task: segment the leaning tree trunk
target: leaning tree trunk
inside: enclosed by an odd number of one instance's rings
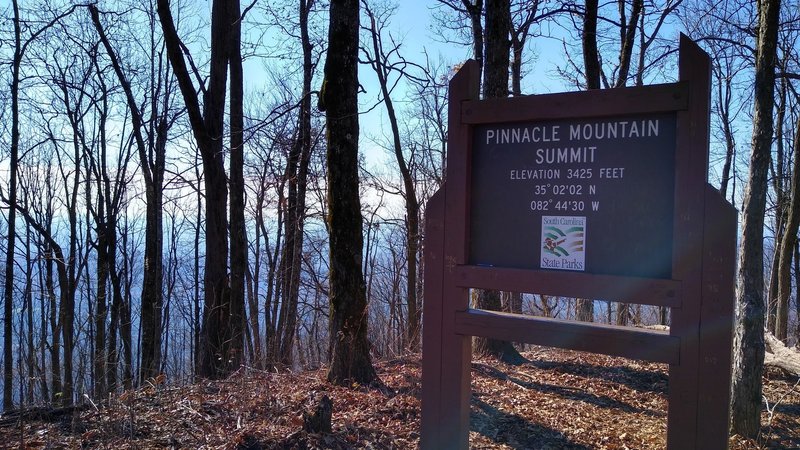
[[[326,111],[327,129],[327,191],[329,205],[328,220],[330,232],[330,332],[331,360],[328,381],[338,384],[353,382],[368,384],[378,380],[370,356],[370,345],[367,338],[367,302],[361,261],[363,244],[361,209],[359,194],[358,161],[358,140],[359,132],[357,96],[358,80],[359,0],[331,0],[327,58],[325,63],[323,88],[320,97],[320,108]]]
[[[756,438],[760,430],[760,416],[762,392],[762,371],[764,359],[764,317],[763,230],[767,188],[767,176],[773,132],[773,119],[775,68],[780,0],[760,0],[758,4],[759,20],[756,63],[752,146],[750,162],[750,172],[743,205],[742,236],[737,284],[737,318],[734,342],[734,356],[732,402],[732,432],[748,438]]]

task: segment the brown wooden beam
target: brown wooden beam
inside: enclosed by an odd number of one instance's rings
[[[468,288],[491,289],[519,292],[614,301],[658,306],[681,307],[681,285],[679,281],[671,280],[564,272],[472,266],[456,266],[454,270],[458,286]]]
[[[618,356],[645,361],[674,364],[679,364],[679,355],[680,339],[663,331],[632,328],[601,324],[587,323],[474,309],[465,310],[455,314],[455,328],[458,333],[471,336],[483,336],[517,342]]]
[[[641,114],[684,110],[688,109],[689,88],[686,82],[673,83],[631,88],[600,90],[527,96],[508,98],[464,101],[461,118],[464,124],[497,123],[587,117],[599,118],[624,114]]]

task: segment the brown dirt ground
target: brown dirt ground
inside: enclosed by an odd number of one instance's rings
[[[323,370],[292,374],[245,370],[225,380],[172,388],[169,383],[143,387],[74,413],[50,421],[34,420],[5,423],[0,427],[0,448],[51,449],[76,448],[127,449],[183,448],[194,449],[416,449],[419,439],[419,417],[420,363],[416,355],[376,364],[384,387],[335,387],[326,383]],[[577,352],[540,348],[524,354],[531,362],[517,368],[488,360],[475,360],[472,365],[471,448],[487,449],[659,449],[665,447],[667,366]],[[764,374],[764,392],[770,408],[762,414],[762,436],[757,442],[731,438],[731,449],[800,448],[800,380],[772,368]],[[302,431],[302,413],[312,395],[325,392],[334,402],[332,434],[309,434]]]

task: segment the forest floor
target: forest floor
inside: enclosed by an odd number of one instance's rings
[[[410,449],[418,446],[420,411],[420,361],[417,355],[376,363],[383,388],[329,386],[323,370],[294,373],[272,373],[246,369],[223,381],[206,381],[176,388],[166,383],[150,385],[49,421],[39,420],[11,421],[0,416],[0,447],[33,449],[90,448],[117,449],[185,448],[194,449]],[[472,448],[513,449],[654,449],[666,447],[666,365],[643,363],[612,357],[552,349],[539,348],[524,354],[531,362],[517,368],[488,360],[475,360],[472,365],[472,400],[470,442]],[[769,368],[764,375],[764,393],[770,407],[762,414],[762,437],[757,442],[731,438],[731,449],[800,448],[800,380]],[[311,395],[325,393],[333,400],[333,433],[311,434],[302,431],[302,411],[309,406]]]

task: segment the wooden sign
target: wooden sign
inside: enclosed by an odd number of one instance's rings
[[[482,125],[473,128],[470,221],[470,265],[575,271],[590,273],[671,278],[676,130],[676,117],[674,112],[642,115]]]
[[[708,56],[695,43],[681,36],[678,83],[651,86],[485,100],[478,100],[478,64],[467,62],[449,84],[447,184],[431,198],[426,209],[421,448],[426,449],[467,449],[469,428],[471,336],[478,336],[585,351],[669,364],[667,449],[727,449],[736,247],[736,211],[706,182],[708,166],[710,64]],[[670,331],[665,332],[469,309],[469,290],[475,288],[597,299],[670,307]]]

